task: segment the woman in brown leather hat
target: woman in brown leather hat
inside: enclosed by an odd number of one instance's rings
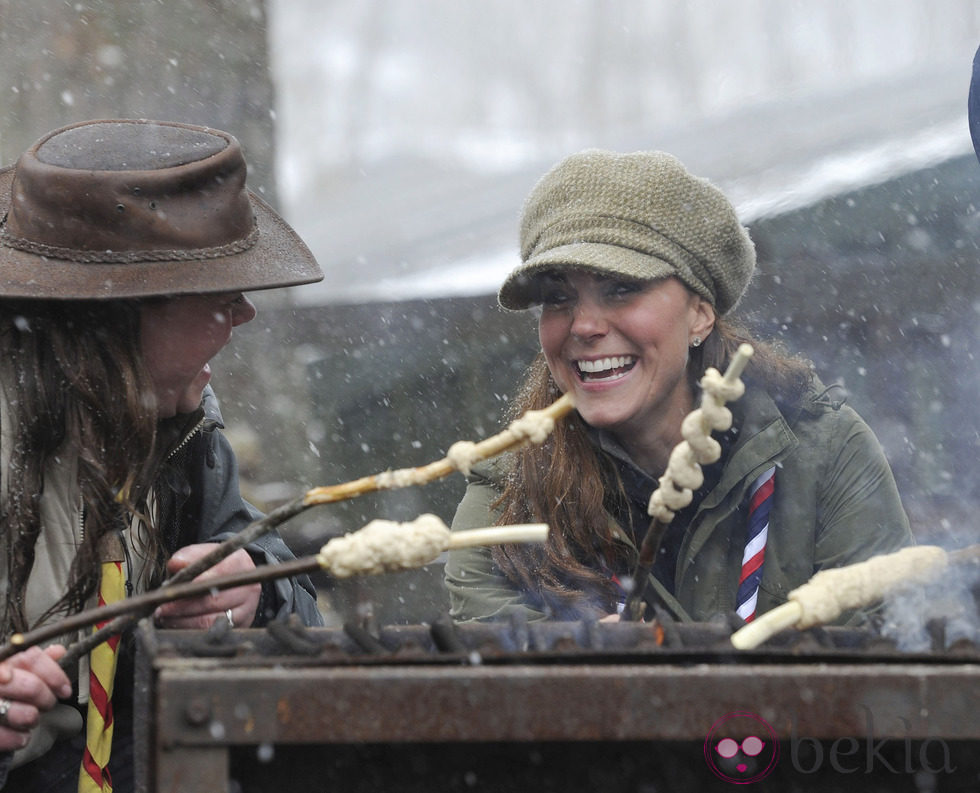
[[[235,458],[224,436],[207,363],[231,338],[233,328],[256,316],[245,292],[319,281],[323,276],[311,253],[289,226],[245,186],[246,167],[238,141],[223,131],[180,124],[130,120],[104,120],[77,124],[47,134],[0,175],[0,452],[2,638],[77,611],[95,602],[103,564],[118,562],[119,585],[130,593],[150,588],[259,516],[239,495]],[[0,768],[11,766],[9,790],[102,790],[113,773],[117,790],[132,789],[131,665],[125,636],[119,647],[112,703],[114,724],[108,768],[96,749],[85,750],[84,720],[92,724],[97,683],[83,669],[70,677],[61,670],[62,645],[28,651],[0,664]],[[219,619],[240,626],[259,625],[278,615],[295,611],[309,624],[321,624],[312,587],[306,578],[268,585],[245,587],[161,607],[154,618],[160,626],[206,628]],[[291,556],[280,537],[272,535],[226,558],[213,571],[231,572]]]

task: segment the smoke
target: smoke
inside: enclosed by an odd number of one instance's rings
[[[968,562],[951,564],[944,573],[925,586],[902,588],[884,602],[881,614],[883,618],[882,635],[894,641],[899,650],[907,652],[926,652],[932,650],[949,650],[968,643],[974,647],[980,645],[980,558]]]

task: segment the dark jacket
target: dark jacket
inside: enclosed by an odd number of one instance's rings
[[[182,418],[183,430],[177,433],[178,440],[161,475],[162,488],[159,521],[169,554],[188,544],[204,542],[220,542],[237,533],[263,515],[242,498],[239,490],[237,462],[229,443],[220,430],[223,425],[217,402],[209,388],[205,395],[202,414]],[[310,627],[324,624],[316,605],[316,592],[306,575],[282,579],[263,585],[263,598],[254,624],[261,625],[278,616],[294,612]],[[245,547],[257,564],[273,563],[295,558],[277,532],[272,531]]]
[[[817,383],[796,406],[780,409],[767,393],[751,388],[731,406],[738,432],[713,485],[699,503],[677,546],[672,592],[653,576],[649,582],[678,619],[700,621],[733,611],[746,532],[745,507],[748,488],[760,473],[776,465],[775,489],[764,568],[757,609],[759,615],[785,601],[788,592],[805,582],[820,568],[841,566],[894,550],[913,541],[892,474],[879,443],[865,422],[850,408],[828,398]],[[449,552],[445,576],[451,599],[451,613],[458,620],[500,618],[518,612],[531,621],[548,617],[503,576],[486,548]],[[491,505],[499,495],[490,467],[476,469],[453,521],[453,530],[493,524],[495,520]],[[617,538],[632,547],[631,542],[610,514]]]

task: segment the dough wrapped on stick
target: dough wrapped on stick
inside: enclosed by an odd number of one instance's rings
[[[424,514],[410,523],[400,523],[384,520],[374,520],[358,531],[329,541],[321,550],[316,558],[321,568],[333,576],[341,578],[357,575],[367,575],[419,567],[435,560],[443,551],[479,545],[491,545],[509,543],[544,542],[547,536],[547,524],[528,524],[474,529],[452,533],[441,519],[431,514]]]
[[[646,609],[644,601],[649,575],[667,528],[677,512],[692,502],[694,492],[704,481],[701,465],[717,461],[721,455],[721,445],[710,435],[713,430],[727,430],[732,425],[732,413],[724,404],[741,397],[745,389],[740,377],[754,351],[750,344],[741,344],[723,375],[714,368],[708,368],[701,380],[703,395],[700,406],[687,415],[681,425],[683,440],[672,450],[665,473],[660,477],[658,488],[652,493],[647,512],[653,519],[640,547],[638,560],[633,572],[634,588],[627,599],[623,613],[624,620],[640,621]]]
[[[731,642],[738,649],[752,649],[762,644],[777,633],[788,628],[803,629],[831,622],[847,611],[873,605],[901,586],[925,584],[942,574],[951,560],[965,558],[969,550],[950,554],[936,546],[912,546],[848,566],[823,570],[817,573],[806,583],[790,592],[786,603],[764,614],[732,635]]]
[[[104,606],[83,611],[26,633],[13,635],[8,643],[0,648],[0,660],[35,645],[109,619],[133,613],[148,613],[163,603],[255,583],[322,570],[336,577],[377,574],[420,567],[433,561],[444,551],[459,548],[510,543],[544,543],[549,530],[547,524],[527,524],[489,527],[453,532],[436,515],[424,514],[414,521],[402,523],[385,520],[374,520],[356,532],[333,538],[323,546],[318,554],[273,565],[263,565],[247,572],[175,584],[166,584],[157,589]]]
[[[690,504],[694,492],[703,482],[701,465],[716,462],[721,456],[721,446],[711,435],[711,431],[727,431],[732,425],[732,413],[724,404],[742,397],[745,389],[740,376],[754,352],[750,344],[741,344],[723,376],[714,367],[707,370],[701,380],[703,395],[700,406],[686,416],[681,425],[683,440],[673,450],[669,458],[667,468],[651,498],[647,513],[665,525],[673,519],[675,512]]]

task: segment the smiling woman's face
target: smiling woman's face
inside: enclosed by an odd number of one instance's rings
[[[189,295],[147,301],[141,305],[140,326],[142,356],[153,381],[158,407],[158,417],[164,418],[194,410],[199,406],[204,389],[210,379],[209,360],[231,340],[233,328],[253,319],[256,313],[254,306],[241,291],[217,294]]]
[[[552,375],[562,392],[571,393],[581,417],[592,426],[609,429],[622,438],[646,433],[659,419],[678,410],[683,414],[690,410],[691,397],[686,378],[687,350],[694,336],[706,337],[714,323],[714,312],[710,305],[673,277],[645,282],[570,270],[542,275],[542,311],[539,323],[539,340]]]

